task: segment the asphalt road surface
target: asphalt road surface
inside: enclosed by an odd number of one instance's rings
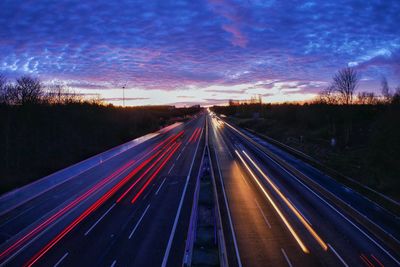
[[[228,221],[225,225],[225,233],[230,234],[228,228],[233,228],[234,235],[229,243],[231,247],[229,251],[236,255],[229,257],[232,264],[246,266],[399,266],[398,251],[394,251],[389,248],[360,225],[354,222],[351,218],[328,201],[325,197],[311,188],[304,182],[271,158],[253,143],[261,141],[253,136],[244,135],[238,128],[216,116],[212,114],[209,137],[213,146],[212,156],[216,171],[216,179],[219,184],[219,192],[221,201],[226,201],[225,216]],[[296,168],[312,168],[299,160],[291,160],[296,164]],[[399,229],[394,217],[394,228],[389,230],[398,233]],[[318,178],[316,173],[312,173],[313,180]],[[264,142],[263,146],[272,146]]]
[[[1,249],[0,261],[2,265],[11,266],[147,266],[180,266],[182,262],[194,187],[194,178],[197,174],[204,140],[205,115],[200,113],[197,117],[155,138],[151,139],[40,195],[26,203],[2,215],[0,219]]]
[[[168,131],[162,133],[48,190],[28,201],[5,212],[0,212],[0,266],[182,266],[196,181],[205,144],[205,125],[208,124],[208,138],[212,168],[216,184],[229,266],[399,266],[399,252],[372,233],[337,205],[326,192],[330,192],[372,220],[395,239],[399,236],[400,225],[397,218],[351,190],[344,187],[317,170],[259,138],[207,112],[202,112],[190,120]],[[304,177],[308,177],[325,190],[318,190]],[[299,175],[289,168],[293,168],[305,175]],[[285,164],[278,160],[275,156],[284,159]]]

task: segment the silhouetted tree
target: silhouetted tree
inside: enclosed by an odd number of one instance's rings
[[[16,84],[9,88],[8,96],[12,104],[20,105],[29,104],[33,104],[40,103],[41,99],[44,94],[43,90],[43,86],[39,79],[28,76],[22,76],[16,80]]]
[[[343,104],[352,104],[353,98],[354,93],[357,87],[359,80],[359,76],[356,70],[350,67],[346,68],[345,68],[338,71],[333,78],[333,86],[340,96],[341,102]]]
[[[395,90],[394,94],[391,97],[391,103],[397,105],[399,105],[400,103],[400,84]]]
[[[4,75],[0,74],[0,104],[3,103],[3,104],[7,102],[6,100],[7,96],[6,90],[7,82],[7,81]]]
[[[320,92],[317,100],[316,103],[323,104],[338,104],[339,101],[337,93],[335,90],[335,88],[333,85],[329,85],[329,86]]]
[[[67,87],[61,84],[52,84],[54,85],[49,85],[47,88],[47,93],[45,99],[49,104],[63,104],[78,103],[82,101],[82,99],[79,95],[72,91]]]
[[[381,80],[381,91],[383,98],[384,96],[385,101],[390,101],[391,96],[390,91],[390,90],[387,80],[385,76],[383,76]]]
[[[377,99],[374,93],[372,92],[360,92],[357,96],[357,100],[358,104],[373,105],[378,103]]]

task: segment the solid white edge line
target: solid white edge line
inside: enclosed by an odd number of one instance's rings
[[[70,253],[66,252],[54,265],[53,267],[58,267],[61,263],[68,255]]]
[[[86,231],[84,235],[87,236],[92,230],[106,215],[115,207],[116,203],[114,203],[99,219]]]
[[[334,253],[342,263],[345,267],[349,267],[349,266],[344,260],[337,252],[329,243],[328,246]]]
[[[256,205],[261,213],[266,223],[271,230],[271,226],[263,211],[260,206],[257,200],[255,199],[254,198]]]
[[[170,235],[161,266],[164,267],[168,264],[167,263],[172,244],[180,214],[183,203],[187,188],[190,178],[191,173],[197,153],[198,149],[201,139],[201,137],[203,133],[203,126],[200,136],[199,140],[197,144],[193,158],[191,164],[188,175],[187,174],[185,185],[182,194],[177,212],[175,218],[172,230],[171,231]],[[180,157],[180,153],[178,157]]]
[[[159,195],[158,194],[161,188],[166,180],[166,176],[157,190],[155,194],[155,195]]]
[[[143,218],[147,212],[150,206],[150,205],[149,203],[145,210],[136,224],[134,228],[130,234],[128,239],[132,239],[131,238],[141,222]]]
[[[221,182],[221,186],[224,198],[224,200],[227,211],[229,223],[230,225],[231,233],[233,240],[237,259],[239,267],[242,267],[239,251],[235,234],[232,220],[226,194],[223,181],[222,178],[222,174],[220,169],[219,160],[216,151],[216,149],[214,149],[214,153],[216,158],[217,166],[219,174],[220,182]],[[215,134],[217,133],[215,132],[214,132]]]
[[[293,266],[286,253],[284,249],[282,247],[281,249],[282,253],[287,262],[290,267],[294,267]]]

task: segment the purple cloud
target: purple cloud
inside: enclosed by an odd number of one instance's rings
[[[190,1],[178,0],[154,1],[82,1],[39,1],[5,0],[0,2],[0,71],[11,78],[23,74],[32,74],[46,80],[58,79],[75,88],[102,91],[119,87],[127,83],[127,87],[154,90],[158,89],[173,92],[177,90],[210,90],[222,99],[227,98],[227,94],[251,94],[252,90],[236,89],[238,85],[249,84],[249,88],[258,87],[266,95],[278,88],[284,90],[295,89],[300,93],[315,93],[328,83],[337,69],[354,64],[365,77],[370,77],[370,82],[362,84],[364,89],[376,91],[381,76],[386,75],[390,83],[396,85],[400,83],[399,73],[400,29],[399,24],[400,2],[396,0],[381,1],[375,0],[366,2],[341,0],[333,2],[321,1],[308,1],[301,3],[287,1],[229,0]],[[209,88],[213,86],[225,86],[225,89]]]

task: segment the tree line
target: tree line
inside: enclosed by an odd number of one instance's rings
[[[396,88],[392,90],[389,86],[388,82],[385,76],[382,76],[381,81],[380,96],[372,92],[360,91],[356,96],[356,91],[359,85],[360,76],[357,70],[351,67],[347,67],[340,70],[333,76],[333,80],[330,85],[320,92],[318,98],[314,102],[314,103],[347,105],[354,104],[384,104],[393,101],[397,101],[400,96],[400,85]]]
[[[0,74],[0,103],[8,105],[17,105],[40,104],[60,104],[79,103],[85,100],[80,95],[74,92],[67,87],[61,84],[45,85],[37,78],[27,75],[16,78],[15,82],[9,82],[5,76]]]
[[[199,111],[198,107],[186,108],[176,108],[172,106],[156,106],[122,107],[107,105],[96,99],[92,100],[86,100],[63,85],[44,85],[39,79],[28,76],[17,78],[14,82],[10,82],[1,75],[0,85],[0,193],[25,184],[113,147],[143,135],[157,130],[177,120],[183,120]]]
[[[301,150],[334,169],[342,173],[395,198],[400,199],[399,191],[395,189],[400,186],[398,175],[400,171],[400,87],[390,88],[386,79],[382,78],[381,83],[380,94],[365,92],[359,89],[360,74],[354,69],[346,68],[339,71],[333,76],[332,83],[318,95],[316,99],[303,103],[263,104],[248,104],[224,106],[213,106],[212,110],[220,114],[224,114],[240,126],[252,129]]]

